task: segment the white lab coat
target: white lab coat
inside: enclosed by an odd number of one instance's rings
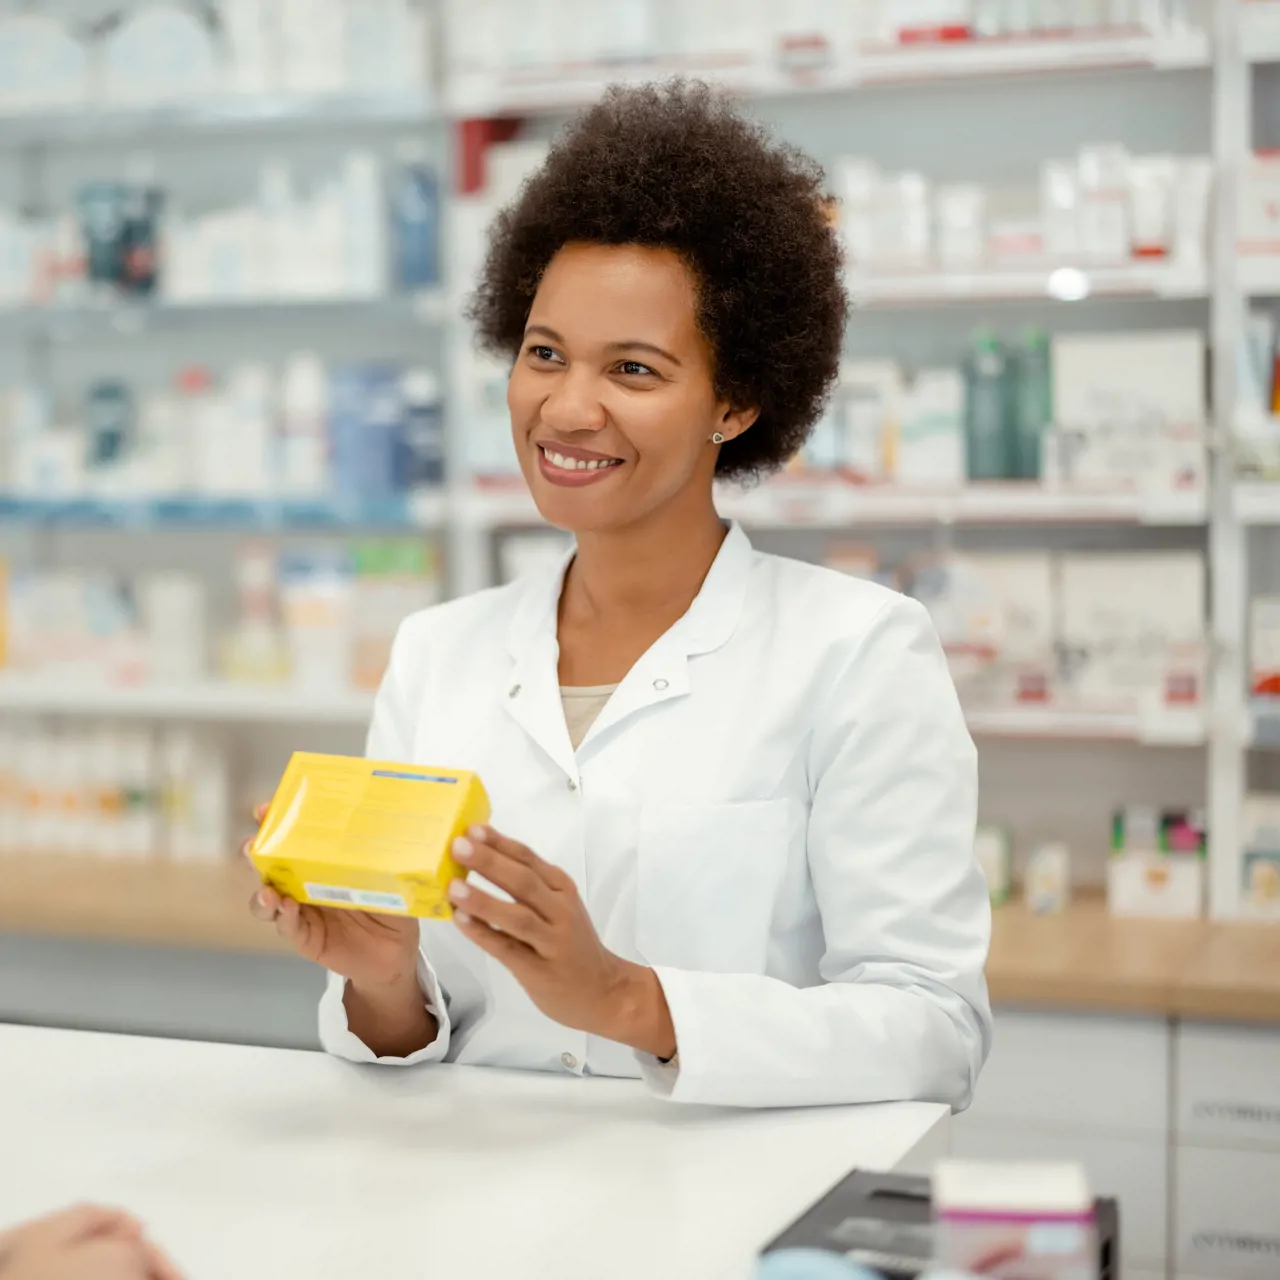
[[[976,757],[935,632],[922,606],[880,586],[798,561],[760,554],[735,525],[689,611],[632,667],[575,754],[568,736],[558,689],[556,619],[563,568],[418,613],[402,624],[376,705],[367,747],[371,757],[477,771],[491,796],[494,826],[570,873],[607,948],[657,971],[679,1041],[676,1067],[542,1016],[508,972],[444,922],[423,922],[420,980],[441,1028],[435,1044],[397,1063],[453,1062],[643,1078],[654,1092],[680,1102],[772,1106],[924,1099],[966,1106],[989,1046],[991,1021],[983,973],[991,926],[987,888],[974,856]],[[330,1053],[368,1063],[375,1055],[347,1029],[341,979],[331,976],[320,1009],[321,1041]]]

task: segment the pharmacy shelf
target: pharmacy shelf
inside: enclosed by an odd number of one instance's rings
[[[125,499],[98,497],[29,497],[0,492],[0,525],[15,524],[62,527],[101,527],[145,532],[186,528],[271,532],[293,530],[382,530],[402,532],[443,529],[445,522],[445,498],[437,492],[425,492],[376,500],[227,498],[178,496]]]
[[[320,318],[333,318],[358,326],[437,326],[447,321],[450,309],[443,291],[431,290],[409,294],[366,298],[341,297],[289,300],[185,302],[106,300],[99,304],[68,306],[40,306],[0,309],[0,341],[43,336],[53,340],[117,336],[131,338],[147,332],[173,332],[219,324],[246,327],[255,332],[269,325],[289,327]]]
[[[247,907],[258,880],[244,862],[184,863],[153,859],[85,857],[46,852],[0,854],[0,932],[94,939],[150,945],[242,952],[283,953],[290,950],[273,929],[252,918]]]
[[[40,145],[137,141],[177,134],[253,131],[309,131],[348,130],[384,126],[416,126],[441,117],[438,107],[429,94],[406,92],[396,94],[303,96],[295,95],[248,96],[131,108],[101,109],[91,106],[0,115],[0,149]]]
[[[1241,523],[1255,525],[1280,525],[1280,481],[1239,483],[1235,488],[1234,499],[1236,514]]]
[[[718,66],[649,58],[607,67],[589,64],[544,67],[496,77],[483,75],[455,77],[445,90],[446,112],[452,115],[487,116],[564,111],[595,101],[609,84],[642,82],[682,74],[710,79],[743,96],[775,97],[853,91],[879,85],[973,78],[1036,75],[1117,69],[1190,69],[1210,66],[1211,46],[1206,32],[1188,30],[1155,36],[1137,30],[1072,37],[1017,38],[911,44],[866,49],[849,59],[834,58],[828,66],[787,66],[785,56],[759,63],[736,62]]]
[[[1165,492],[1053,490],[1028,482],[976,485],[959,490],[911,490],[888,486],[858,485],[835,478],[806,480],[783,477],[753,489],[721,488],[716,501],[721,513],[751,528],[777,530],[804,528],[831,529],[860,526],[952,524],[1128,524],[1160,526],[1199,526],[1207,521],[1207,500],[1203,491]],[[461,503],[461,519],[476,528],[540,525],[540,518],[528,492],[520,485],[477,486]]]
[[[374,704],[372,692],[338,689],[322,691],[270,685],[242,685],[213,681],[184,685],[151,684],[131,686],[115,686],[64,678],[11,672],[0,674],[0,714],[61,715],[127,719],[194,721],[216,723],[261,723],[366,727]]]
[[[899,273],[851,273],[845,280],[852,300],[860,308],[889,308],[952,303],[1015,301],[1081,302],[1093,298],[1201,299],[1209,296],[1209,276],[1204,264],[1134,263],[1115,266],[1081,267],[1071,266],[963,271],[919,271]]]
[[[1204,710],[1166,710],[1148,715],[1133,713],[1107,713],[1032,707],[997,709],[966,708],[965,716],[971,733],[977,737],[1073,741],[1119,741],[1148,746],[1195,747],[1203,745],[1208,737]]]
[[[1280,750],[1280,698],[1255,698],[1250,705],[1250,745],[1257,749]]]

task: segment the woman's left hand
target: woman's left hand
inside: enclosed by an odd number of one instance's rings
[[[543,860],[525,846],[486,827],[475,827],[453,845],[453,854],[459,863],[509,893],[515,901],[508,904],[476,886],[455,881],[450,890],[455,924],[467,938],[507,967],[542,1013],[563,1025],[626,1044],[659,1057],[671,1058],[676,1052],[675,1032],[661,985],[651,969],[628,962],[604,947],[570,875]]]

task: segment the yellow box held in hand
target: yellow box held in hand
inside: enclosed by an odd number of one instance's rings
[[[294,753],[248,854],[265,882],[280,893],[311,905],[445,919],[453,913],[446,892],[451,881],[467,874],[451,857],[452,841],[473,825],[489,821],[489,800],[476,774],[429,767],[310,753]]]

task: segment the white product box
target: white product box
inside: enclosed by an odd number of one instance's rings
[[[1252,599],[1250,609],[1250,686],[1252,694],[1259,697],[1280,697],[1280,596],[1259,596]]]
[[[899,485],[948,488],[964,485],[966,477],[964,424],[965,392],[963,376],[955,369],[922,370],[916,377],[903,399],[891,461],[893,477]]]
[[[1036,1119],[989,1123],[970,1112],[954,1117],[952,1149],[956,1156],[987,1159],[1076,1160],[1085,1166],[1091,1186],[1097,1195],[1118,1197],[1122,1208],[1121,1255],[1125,1280],[1137,1274],[1135,1267],[1146,1265],[1163,1275],[1162,1264],[1167,1252],[1168,1186],[1167,1134],[1134,1136],[1117,1106],[1115,1123],[1103,1130],[1081,1121],[1071,1108],[1072,1076],[1088,1069],[1091,1047],[1075,1039],[1058,1041],[1057,1062],[1062,1068],[1052,1070],[1052,1079],[1062,1081],[1067,1091],[1059,1100],[1046,1097],[1047,1104],[1053,1107],[1055,1122],[1051,1126]],[[1047,1046],[1027,1062],[1027,1071],[1041,1075],[1050,1070],[1051,1053]],[[1001,1015],[995,1043],[998,1053],[1006,1015]]]
[[[1052,341],[1054,420],[1058,426],[1090,428],[1113,423],[1131,424],[1153,419],[1167,424],[1203,426],[1206,419],[1206,347],[1204,334],[1197,330],[1163,332],[1098,334],[1057,334]]]
[[[1242,257],[1265,257],[1280,254],[1280,151],[1268,151],[1255,154],[1242,167],[1237,215],[1237,249]]]
[[[904,381],[901,367],[891,361],[859,361],[842,363],[838,388],[825,421],[826,431],[811,442],[814,447],[805,449],[806,461],[814,467],[841,469],[860,482],[876,483],[888,478],[893,447],[904,396]]]
[[[1039,845],[1032,851],[1027,860],[1025,893],[1028,905],[1036,914],[1051,914],[1063,911],[1069,903],[1071,890],[1070,852],[1065,844],[1054,842]]]
[[[1119,917],[1196,918],[1203,913],[1205,886],[1205,863],[1198,855],[1126,853],[1109,858],[1107,865],[1108,908],[1111,914]]]
[[[1044,702],[1050,697],[1054,662],[1052,560],[1048,552],[1004,555],[953,554],[917,569],[912,590],[929,611],[938,631],[963,699],[976,705],[1005,705],[1021,701]]]
[[[1243,807],[1241,841],[1243,851],[1242,859],[1241,914],[1249,918],[1280,921],[1280,795],[1257,795],[1246,796]]]
[[[1197,552],[1180,553],[1092,554],[1063,556],[1060,565],[1060,638],[1068,651],[1063,692],[1083,705],[1157,713],[1164,710],[1193,710],[1203,705],[1205,672],[1205,590],[1203,556]]]

